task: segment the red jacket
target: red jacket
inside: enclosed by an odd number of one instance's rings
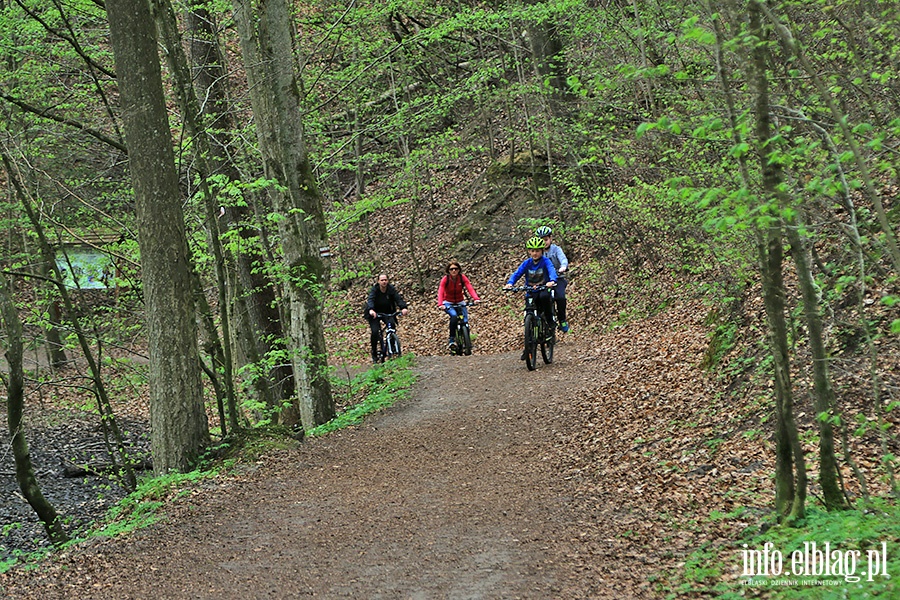
[[[464,274],[460,274],[454,280],[449,275],[445,275],[441,280],[439,285],[437,301],[439,306],[443,306],[443,302],[460,303],[464,302],[465,298],[463,288],[467,291],[472,300],[476,301],[480,300],[469,280]]]

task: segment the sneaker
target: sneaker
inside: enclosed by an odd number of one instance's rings
[[[563,333],[567,333],[569,331],[569,327],[568,323],[565,321],[561,323],[560,324],[559,328]]]
[[[448,348],[451,353],[455,353],[457,349],[457,345],[454,341],[450,341],[448,345]]]

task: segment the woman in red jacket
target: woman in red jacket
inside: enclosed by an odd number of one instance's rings
[[[478,303],[480,299],[475,291],[468,278],[462,273],[460,263],[454,259],[449,261],[445,269],[446,274],[439,283],[437,301],[439,310],[446,311],[450,317],[449,330],[449,348],[451,352],[456,350],[454,335],[459,318],[462,317],[464,323],[468,323],[468,314],[465,304],[466,292],[473,302]]]

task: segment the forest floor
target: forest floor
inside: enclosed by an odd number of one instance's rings
[[[739,441],[728,435],[720,439],[722,421],[713,415],[711,383],[698,365],[708,342],[698,306],[681,306],[647,320],[589,338],[570,335],[559,344],[555,362],[528,373],[517,352],[475,353],[468,357],[424,356],[417,359],[418,380],[408,398],[354,426],[263,457],[254,465],[197,486],[188,495],[172,500],[159,523],[125,536],[94,539],[60,553],[38,570],[13,569],[0,576],[0,593],[17,598],[649,598],[662,597],[667,571],[683,570],[686,553],[704,543],[732,544],[740,533],[708,518],[710,509],[728,511],[735,501],[727,492],[734,478],[757,480],[764,505],[770,467],[763,452],[714,451]],[[739,557],[721,578],[737,581]]]

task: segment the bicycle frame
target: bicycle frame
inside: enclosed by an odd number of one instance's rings
[[[540,347],[541,354],[545,364],[552,363],[556,340],[554,323],[555,305],[552,297],[553,287],[543,286],[519,286],[521,287],[505,288],[506,291],[521,292],[539,292],[548,289],[551,293],[551,305],[550,322],[547,321],[539,309],[533,295],[526,296],[524,315],[524,330],[525,352],[524,356],[528,370],[535,370],[537,363],[537,348]]]
[[[387,359],[394,357],[398,357],[402,354],[399,337],[396,330],[396,319],[401,316],[402,312],[395,312],[393,313],[376,313],[376,317],[380,320],[381,325],[380,329],[379,362],[383,362]]]
[[[456,309],[458,313],[456,329],[454,333],[454,338],[456,347],[453,353],[457,355],[470,355],[472,351],[472,347],[470,330],[464,309],[475,304],[473,301],[469,300],[459,303],[446,303],[446,309]]]
[[[514,292],[532,292],[549,291],[551,294],[551,318],[555,318],[555,303],[552,302],[553,298],[554,287],[543,285],[539,286],[521,286],[509,288],[504,288],[505,291]],[[535,301],[535,297],[532,295],[526,295],[525,310],[526,313],[530,312],[537,317],[542,317],[541,313]]]

